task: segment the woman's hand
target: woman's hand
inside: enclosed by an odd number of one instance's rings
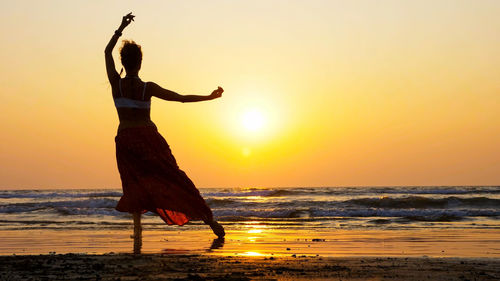
[[[217,89],[212,92],[209,96],[212,100],[213,99],[220,98],[221,96],[224,91],[221,87],[218,87]]]
[[[128,26],[131,22],[132,21],[134,21],[134,15],[132,15],[132,12],[131,12],[124,16],[123,16],[121,24],[119,28],[120,31],[123,31],[124,28]]]

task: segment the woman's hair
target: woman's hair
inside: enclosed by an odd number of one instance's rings
[[[122,64],[127,71],[133,70],[140,69],[141,64],[142,60],[142,55],[141,46],[135,43],[134,41],[130,40],[123,40],[123,44],[120,50],[121,60]]]

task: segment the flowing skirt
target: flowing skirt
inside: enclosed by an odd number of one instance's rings
[[[144,126],[120,130],[115,138],[117,163],[122,183],[123,194],[115,209],[122,212],[139,212],[144,213],[148,211],[156,213],[169,225],[183,225],[191,220],[202,220],[206,222],[213,220],[212,212],[189,177],[178,166],[165,139],[159,134],[155,126]]]

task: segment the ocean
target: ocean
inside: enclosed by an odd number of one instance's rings
[[[193,221],[183,226],[168,226],[155,214],[148,212],[142,216],[143,234],[143,253],[185,254],[258,255],[385,256],[500,257],[500,186],[362,187],[288,188],[201,188],[200,192],[212,209],[215,217],[226,229],[226,238],[222,244],[202,221]],[[132,218],[130,214],[119,212],[114,209],[122,193],[120,189],[81,190],[67,189],[51,190],[18,190],[0,191],[0,255],[63,253],[130,253],[132,249]]]
[[[435,186],[433,187],[337,187],[315,188],[227,188],[199,189],[202,195],[212,209],[217,220],[232,228],[236,228],[249,221],[277,227],[318,229],[357,228],[405,229],[424,228],[500,228],[500,186]],[[131,225],[130,215],[114,209],[122,193],[119,189],[83,190],[22,190],[0,191],[0,230],[45,229],[90,229],[94,230],[117,229],[129,229]],[[157,215],[148,212],[143,217],[143,225],[149,229],[165,229],[165,224]],[[196,227],[202,223],[195,221],[183,227]]]

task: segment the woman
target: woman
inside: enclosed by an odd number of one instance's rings
[[[130,13],[123,17],[121,25],[115,32],[105,49],[106,68],[109,81],[112,87],[112,93],[120,122],[117,135],[115,139],[117,163],[122,183],[123,194],[116,207],[117,211],[133,213],[134,223],[134,252],[138,253],[142,244],[140,218],[141,214],[150,211],[156,213],[168,224],[183,225],[191,220],[202,220],[211,227],[214,233],[221,239],[225,234],[223,227],[213,219],[212,212],[192,182],[187,176],[177,165],[176,161],[163,137],[159,134],[155,125],[150,118],[150,105],[152,96],[165,100],[183,102],[195,102],[215,99],[221,97],[223,89],[219,87],[208,96],[190,95],[180,95],[172,91],[167,90],[152,82],[144,82],[137,76],[141,67],[142,57],[141,47],[132,41],[125,41],[120,53],[123,66],[127,75],[123,78],[116,71],[112,55],[112,51],[123,31],[136,17]]]

